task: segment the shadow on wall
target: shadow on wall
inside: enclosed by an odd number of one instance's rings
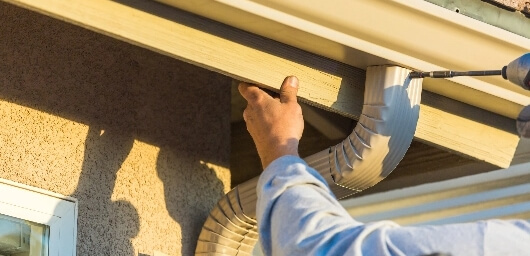
[[[140,226],[138,213],[136,209],[130,202],[122,200],[112,202],[111,197],[114,190],[117,173],[133,146],[133,138],[128,134],[124,134],[119,131],[107,131],[102,134],[100,129],[90,127],[86,138],[84,160],[81,174],[76,191],[71,195],[79,199],[79,213],[78,217],[80,224],[78,237],[79,243],[78,253],[95,251],[92,243],[96,243],[106,250],[119,249],[125,255],[134,255],[134,249],[129,240],[138,234]]]
[[[77,188],[72,196],[79,200],[78,236],[78,255],[134,255],[136,248],[150,248],[151,242],[166,244],[163,239],[173,237],[182,241],[181,255],[192,255],[202,225],[212,207],[223,194],[223,184],[212,170],[199,162],[203,161],[228,168],[230,141],[230,79],[225,77],[125,43],[4,3],[0,3],[0,73],[0,99],[42,111],[88,125],[89,129],[85,142],[84,159]],[[116,183],[117,174],[133,147],[135,140],[160,148],[156,164],[157,175],[164,185],[165,208],[170,216],[167,220],[144,215],[134,206],[139,204],[148,210],[151,196],[146,193],[145,198],[134,198],[135,205],[126,200],[112,201],[111,197],[116,186],[129,186]],[[156,227],[146,226],[149,235],[132,244],[131,239],[138,236],[142,223],[158,223]],[[181,230],[167,230],[166,222],[177,222]],[[165,248],[178,248],[175,243]],[[227,89],[220,89],[223,83]]]

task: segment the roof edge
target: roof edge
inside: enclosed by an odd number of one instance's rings
[[[521,36],[465,16],[422,0],[392,0],[357,1],[339,0],[335,5],[328,5],[318,0],[299,1],[261,0],[219,0],[183,1],[159,0],[159,1],[238,28],[254,33],[363,69],[370,65],[397,64],[417,70],[427,71],[449,69],[458,70],[499,69],[515,58],[530,50],[530,39]],[[530,93],[500,78],[481,78],[461,77],[437,81],[430,79],[424,80],[425,89],[489,111],[515,119],[522,108],[530,103]],[[494,53],[487,56],[483,53]]]

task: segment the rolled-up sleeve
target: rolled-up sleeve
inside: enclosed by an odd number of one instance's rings
[[[258,199],[257,206],[257,216],[262,249],[266,255],[420,255],[438,252],[450,253],[454,255],[530,255],[530,224],[526,221],[487,221],[474,223],[439,226],[409,227],[401,227],[390,220],[364,224],[353,219],[334,197],[325,181],[316,170],[312,169],[300,158],[293,156],[284,156],[272,162],[264,171],[259,180],[257,190]]]

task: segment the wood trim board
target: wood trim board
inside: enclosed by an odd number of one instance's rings
[[[119,1],[99,0],[65,0],[2,0],[110,36],[195,65],[227,75],[233,78],[256,83],[270,89],[277,89],[286,75],[297,75],[301,83],[299,95],[304,102],[356,119],[361,114],[364,86],[364,71],[345,64],[329,59],[198,16],[151,1],[123,0]],[[512,159],[519,140],[513,125],[513,120],[424,90],[419,121],[415,136],[419,140],[480,160],[502,167],[508,167]]]

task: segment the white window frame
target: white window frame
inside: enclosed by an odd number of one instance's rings
[[[29,186],[0,178],[0,214],[6,215],[17,218],[49,226],[50,231],[48,248],[50,256],[72,256],[76,255],[77,223],[77,218],[78,208],[76,199],[41,189]]]

